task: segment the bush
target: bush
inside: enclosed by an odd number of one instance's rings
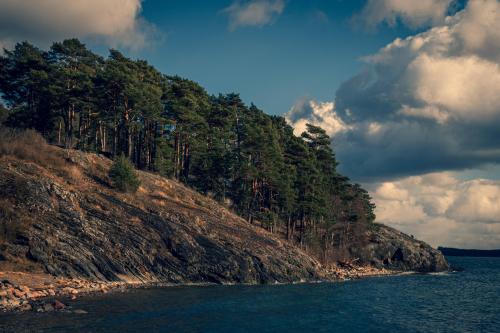
[[[114,187],[123,192],[129,192],[133,193],[136,192],[140,185],[140,181],[137,176],[134,167],[128,158],[126,158],[123,154],[118,157],[115,160],[109,171],[109,176],[111,179]]]

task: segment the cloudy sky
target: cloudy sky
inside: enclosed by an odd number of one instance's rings
[[[379,221],[396,227],[432,244],[471,248],[500,248],[500,0],[215,0],[211,1],[111,0],[0,0],[0,46],[10,48],[16,41],[27,40],[46,48],[52,41],[77,36],[94,50],[104,55],[109,47],[118,47],[131,57],[146,59],[165,73],[176,74],[198,81],[212,93],[238,91],[247,103],[253,102],[270,114],[284,114],[299,135],[307,122],[323,126],[331,136],[342,172],[368,189],[375,200]]]

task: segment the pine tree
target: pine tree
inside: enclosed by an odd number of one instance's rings
[[[97,56],[90,51],[78,39],[70,39],[62,42],[53,44],[48,55],[48,61],[51,66],[49,90],[50,90],[52,108],[58,109],[61,118],[64,124],[64,144],[66,148],[72,148],[74,143],[74,137],[76,133],[80,139],[82,135],[82,127],[79,125],[75,134],[75,123],[82,125],[82,121],[77,118],[86,118],[93,108],[90,98],[92,91],[93,83],[92,81],[96,74],[96,70],[99,60]],[[88,113],[84,116],[84,112]]]
[[[17,43],[13,50],[5,50],[5,54],[0,57],[0,91],[3,99],[11,109],[8,120],[6,121],[7,125],[23,128],[33,128],[46,135],[51,131],[53,118],[50,112],[50,99],[47,95],[47,85],[49,81],[49,68],[46,53],[27,42]]]
[[[138,189],[140,185],[140,181],[137,176],[133,165],[130,161],[125,155],[121,154],[114,161],[111,167],[109,172],[109,176],[112,181],[113,186],[119,190],[118,191],[135,193]]]

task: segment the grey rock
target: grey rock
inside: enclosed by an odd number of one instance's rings
[[[368,242],[361,247],[350,249],[352,256],[358,258],[364,263],[386,268],[403,271],[430,272],[446,271],[450,269],[449,265],[441,252],[433,248],[424,242],[415,239],[393,228],[383,225],[376,225],[376,227],[367,232],[367,236]]]

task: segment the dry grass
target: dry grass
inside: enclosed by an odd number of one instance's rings
[[[0,127],[0,157],[5,156],[15,157],[20,160],[32,162],[43,167],[57,172],[55,173],[71,184],[76,185],[83,185],[85,177],[80,167],[68,161],[64,156],[64,151],[59,148],[49,145],[39,133],[33,130],[26,130],[22,131],[4,127]]]
[[[20,131],[3,127],[0,127],[0,157],[5,155],[9,156],[13,156],[19,159],[34,162],[45,167],[64,167],[65,163],[63,158],[55,148],[48,145],[43,137],[38,132],[31,130]]]
[[[81,184],[83,180],[84,176],[81,170],[76,166],[72,165],[71,166],[67,166],[64,170],[70,181],[74,184]]]
[[[10,199],[2,198],[0,200],[0,244],[8,242],[13,242],[29,228],[33,222],[32,218],[24,213],[25,212],[20,212],[15,209],[13,203]]]

